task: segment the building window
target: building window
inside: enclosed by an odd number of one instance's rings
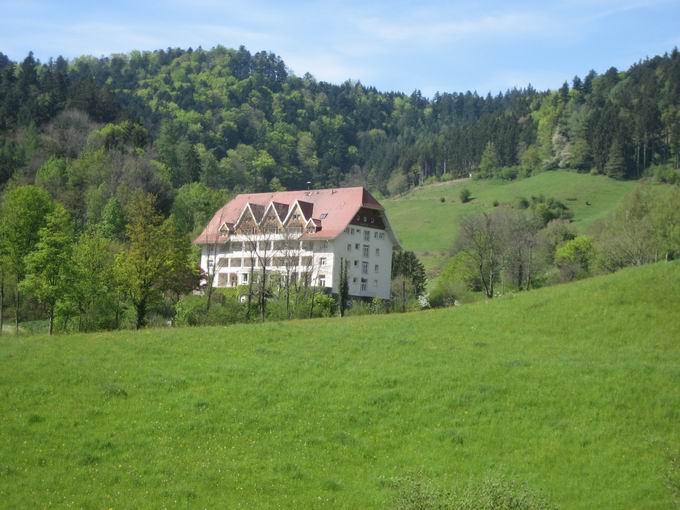
[[[354,260],[353,263],[354,261],[354,266],[358,266],[358,260]]]
[[[241,281],[243,284],[247,284],[248,282],[248,273],[242,273],[241,276]]]
[[[359,250],[360,246],[359,243],[356,243],[355,245],[355,249],[358,250]]]
[[[352,243],[348,243],[347,246],[347,251],[350,252],[351,252],[352,245],[350,244]]]
[[[378,280],[373,280],[373,284],[374,288],[377,288],[378,286]]]
[[[376,248],[375,252],[376,256],[379,256],[380,254],[380,249],[378,248]]]
[[[367,290],[367,280],[362,278],[361,281],[361,287],[360,287],[362,292]]]
[[[353,283],[357,283],[358,279],[359,278],[355,277],[353,279]]]
[[[364,230],[364,239],[365,241],[369,241],[370,239],[370,232],[366,230],[365,232]]]
[[[363,257],[369,257],[369,246],[367,245],[363,245]]]
[[[324,287],[326,286],[326,280],[325,275],[319,275],[318,279],[319,285],[319,286]]]
[[[368,274],[368,262],[362,262],[362,274]]]
[[[377,273],[379,272],[379,265],[377,264],[375,264],[374,268],[374,272]]]
[[[327,258],[325,257],[321,257],[320,256],[319,261],[320,266],[326,266],[327,260]]]
[[[320,219],[322,220],[327,218],[327,213],[323,213],[320,215]]]
[[[380,233],[379,236],[380,239],[384,239],[384,233]]]
[[[208,270],[209,272],[213,270],[214,264],[214,260],[210,259],[208,261]]]
[[[374,232],[374,239],[378,239],[378,232]]]
[[[354,228],[351,228],[350,231],[350,235],[354,235]]]

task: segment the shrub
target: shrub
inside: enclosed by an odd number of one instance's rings
[[[460,191],[459,195],[461,203],[466,203],[470,201],[472,196],[470,190],[466,188],[464,188]]]
[[[515,202],[515,206],[520,209],[527,209],[530,205],[529,201],[524,197],[518,197]]]
[[[588,275],[595,255],[592,239],[586,236],[577,236],[577,237],[564,243],[558,247],[555,253],[555,262],[560,272],[563,281],[568,281],[583,277]]]
[[[495,207],[498,207],[500,204],[498,200],[494,200],[492,204],[494,208]]]
[[[505,167],[501,169],[500,168],[499,177],[504,180],[515,180],[519,176],[521,168],[517,166],[511,166],[509,167]]]
[[[445,197],[441,197],[440,200],[441,203],[445,203],[446,200]]]
[[[680,172],[676,170],[670,165],[653,165],[647,170],[653,177],[657,182],[669,184],[680,184]]]

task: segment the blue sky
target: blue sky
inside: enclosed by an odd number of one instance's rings
[[[349,0],[323,2],[183,0],[92,1],[0,0],[0,51],[18,61],[31,50],[42,60],[61,54],[70,58],[84,54],[99,56],[139,49],[149,50],[167,47],[210,47],[219,44],[229,47],[246,46],[250,51],[267,50],[279,54],[297,75],[310,72],[319,79],[338,83],[350,78],[386,90],[412,91],[418,89],[430,97],[435,91],[497,91],[530,83],[538,89],[554,88],[577,74],[583,77],[591,68],[601,73],[613,65],[623,70],[639,59],[662,53],[680,45],[680,2],[676,0],[593,0],[450,2],[431,1],[407,2],[398,0],[374,2]]]

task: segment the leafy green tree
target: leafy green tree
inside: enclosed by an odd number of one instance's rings
[[[129,243],[126,249],[118,255],[116,263],[126,292],[134,308],[136,317],[135,325],[138,329],[146,325],[147,315],[151,307],[159,303],[166,291],[177,291],[178,287],[187,285],[187,274],[190,268],[189,261],[182,258],[189,253],[188,240],[179,237],[173,220],[164,222],[154,206],[154,198],[148,195],[139,195],[130,203],[127,214],[128,218],[127,233]]]
[[[69,320],[75,318],[75,329],[79,331],[93,331],[103,329],[118,329],[124,308],[124,296],[115,265],[116,255],[122,248],[99,230],[93,228],[82,234],[73,247],[70,261],[71,285],[58,312],[62,319],[64,329],[68,329]]]
[[[555,262],[561,273],[563,281],[569,281],[587,276],[590,272],[595,256],[595,250],[592,239],[586,236],[578,236],[571,240],[567,241],[557,248],[555,255]]]
[[[111,197],[106,203],[102,211],[101,219],[99,223],[99,230],[103,236],[110,240],[122,240],[125,233],[125,226],[126,222],[124,210],[120,203],[116,197]]]
[[[45,219],[45,226],[38,231],[38,240],[33,251],[25,257],[26,277],[20,284],[21,289],[47,308],[48,318],[48,333],[52,336],[56,306],[66,295],[72,284],[70,268],[71,249],[74,242],[74,234],[73,225],[69,214],[61,204],[56,203],[52,212],[48,213]]]
[[[199,227],[203,228],[216,211],[227,202],[228,195],[224,192],[211,189],[202,183],[191,183],[183,186],[177,191],[171,211],[175,218],[177,229],[183,233],[190,233]]]
[[[15,309],[15,329],[18,334],[20,315],[20,283],[25,276],[27,255],[32,252],[39,239],[39,232],[45,224],[46,217],[52,210],[54,206],[51,198],[48,192],[42,188],[34,186],[19,186],[7,190],[0,205],[0,229],[0,237],[3,241],[4,247],[5,266],[8,274],[12,275],[15,285],[14,305]]]

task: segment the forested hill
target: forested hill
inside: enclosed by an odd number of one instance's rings
[[[174,189],[198,180],[211,189],[258,190],[320,186],[363,184],[386,193],[397,192],[433,177],[465,175],[476,170],[485,150],[497,167],[516,166],[526,173],[557,167],[604,173],[616,178],[637,178],[652,164],[669,163],[678,167],[680,154],[680,55],[678,51],[639,62],[625,72],[612,68],[600,75],[592,71],[565,84],[559,90],[540,92],[529,86],[493,96],[474,93],[438,93],[431,99],[415,93],[381,92],[372,87],[349,81],[339,85],[316,81],[311,75],[295,77],[276,54],[218,47],[208,51],[172,49],[99,58],[83,57],[70,61],[60,58],[41,64],[31,54],[18,64],[0,53],[0,188],[10,181],[25,183],[39,181],[85,219],[113,195],[124,203],[126,190],[141,187],[158,196],[161,207],[169,208]]]

